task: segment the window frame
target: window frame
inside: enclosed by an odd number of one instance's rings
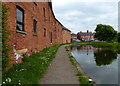
[[[37,35],[37,22],[38,24],[37,20],[33,19],[33,29],[34,35]]]
[[[46,28],[44,28],[44,37],[46,37]]]
[[[23,31],[25,31],[24,24],[24,17],[25,19],[24,15],[25,11],[24,13],[24,9],[19,6],[16,6],[16,30],[21,31],[25,32]],[[17,19],[18,13],[17,15],[17,11],[18,9],[21,13],[22,11],[22,22]],[[22,25],[22,30],[21,30],[17,28],[17,24],[20,25]]]
[[[44,18],[44,23],[46,20],[46,10],[47,9],[43,8],[43,12]]]

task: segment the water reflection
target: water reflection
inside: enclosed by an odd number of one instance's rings
[[[100,66],[104,65],[108,65],[112,63],[116,58],[117,60],[117,53],[113,51],[109,50],[103,50],[99,49],[95,51],[94,52],[94,56],[96,63],[96,65]]]
[[[96,81],[97,84],[117,84],[118,82],[118,59],[116,58],[120,57],[120,54],[118,54],[115,52],[110,50],[106,50],[95,48],[90,45],[74,45],[76,46],[72,46],[70,49],[72,54],[78,62],[83,68],[84,70],[88,75],[90,77],[95,81]]]
[[[86,53],[86,55],[87,55],[91,54],[88,52],[91,50],[93,50],[94,54],[94,58],[97,66],[108,65],[112,63],[113,61],[117,59],[117,52],[115,52],[111,50],[104,50],[100,48],[96,48],[91,46],[92,45],[76,45],[78,46],[73,46],[72,45],[71,50],[75,50],[76,49],[80,51],[84,51],[83,50],[85,51],[81,53]]]

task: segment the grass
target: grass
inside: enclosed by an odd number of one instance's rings
[[[22,63],[16,64],[13,68],[9,69],[6,73],[3,74],[3,84],[17,84],[21,85],[26,84],[38,84],[40,79],[42,78],[51,62],[53,59],[54,57],[55,59],[55,55],[58,49],[61,45],[55,45],[49,48],[47,48],[38,53],[33,53],[31,56],[27,57],[24,58]]]
[[[91,43],[91,41],[88,41],[84,42],[73,42],[69,44],[82,44],[86,43],[87,44]]]
[[[106,49],[114,51],[120,54],[120,43],[114,43],[102,42],[94,42],[91,44],[93,47]]]
[[[74,57],[73,56],[69,56],[70,60],[73,66],[74,65],[75,67],[76,63],[74,61]]]
[[[93,86],[93,84],[96,84],[95,81],[92,81],[90,84],[88,79],[83,73],[79,72],[75,75],[79,77],[79,79],[81,86]]]
[[[76,66],[76,64],[74,60],[74,57],[70,55],[69,51],[70,51],[67,45],[65,48],[68,53],[69,58],[72,64],[72,65]]]
[[[90,84],[89,81],[85,74],[84,74],[80,72],[79,72],[75,75],[80,77],[79,78],[79,79],[81,86],[93,86],[93,84],[97,83],[94,81],[93,80]],[[73,66],[75,66],[77,69],[77,66],[73,56],[71,56],[69,51],[70,51],[68,46],[65,47],[65,48],[68,53],[68,55]]]
[[[79,80],[81,84],[89,84],[89,81],[87,77],[85,77],[83,73],[79,72],[75,75],[78,76],[79,76]]]

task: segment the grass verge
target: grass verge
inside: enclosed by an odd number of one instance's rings
[[[79,72],[75,75],[79,77],[79,80],[81,84],[81,86],[93,86],[93,84],[97,84],[95,83],[97,82],[93,81],[90,83],[88,79],[83,73]]]
[[[114,43],[102,42],[92,42],[92,44],[91,44],[93,47],[106,49],[114,51],[120,54],[120,43]]]
[[[75,75],[79,77],[79,79],[81,86],[95,86],[93,85],[97,83],[95,81],[92,81],[90,84],[88,78],[84,73],[80,72],[79,72]],[[65,47],[65,48],[68,53],[68,55],[73,66],[74,65],[77,69],[77,65],[76,61],[75,61],[73,56],[71,54],[70,56],[70,51],[68,46]]]
[[[55,59],[55,55],[58,49],[61,45],[54,45],[54,46],[47,48],[38,53],[34,53],[30,56],[29,57],[25,57],[23,62],[15,65],[15,66],[10,69],[5,73],[4,72],[3,79],[3,84],[16,84],[20,85],[27,84],[38,84],[40,79],[42,78],[50,64],[53,59],[54,57]]]

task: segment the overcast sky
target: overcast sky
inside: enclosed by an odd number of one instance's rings
[[[54,13],[56,17],[63,25],[69,29],[74,33],[76,33],[80,31],[86,32],[88,30],[93,32],[95,29],[97,24],[105,24],[113,26],[116,29],[114,30],[118,30],[118,1],[116,0],[62,0],[64,1],[60,0],[52,0],[53,8]]]

